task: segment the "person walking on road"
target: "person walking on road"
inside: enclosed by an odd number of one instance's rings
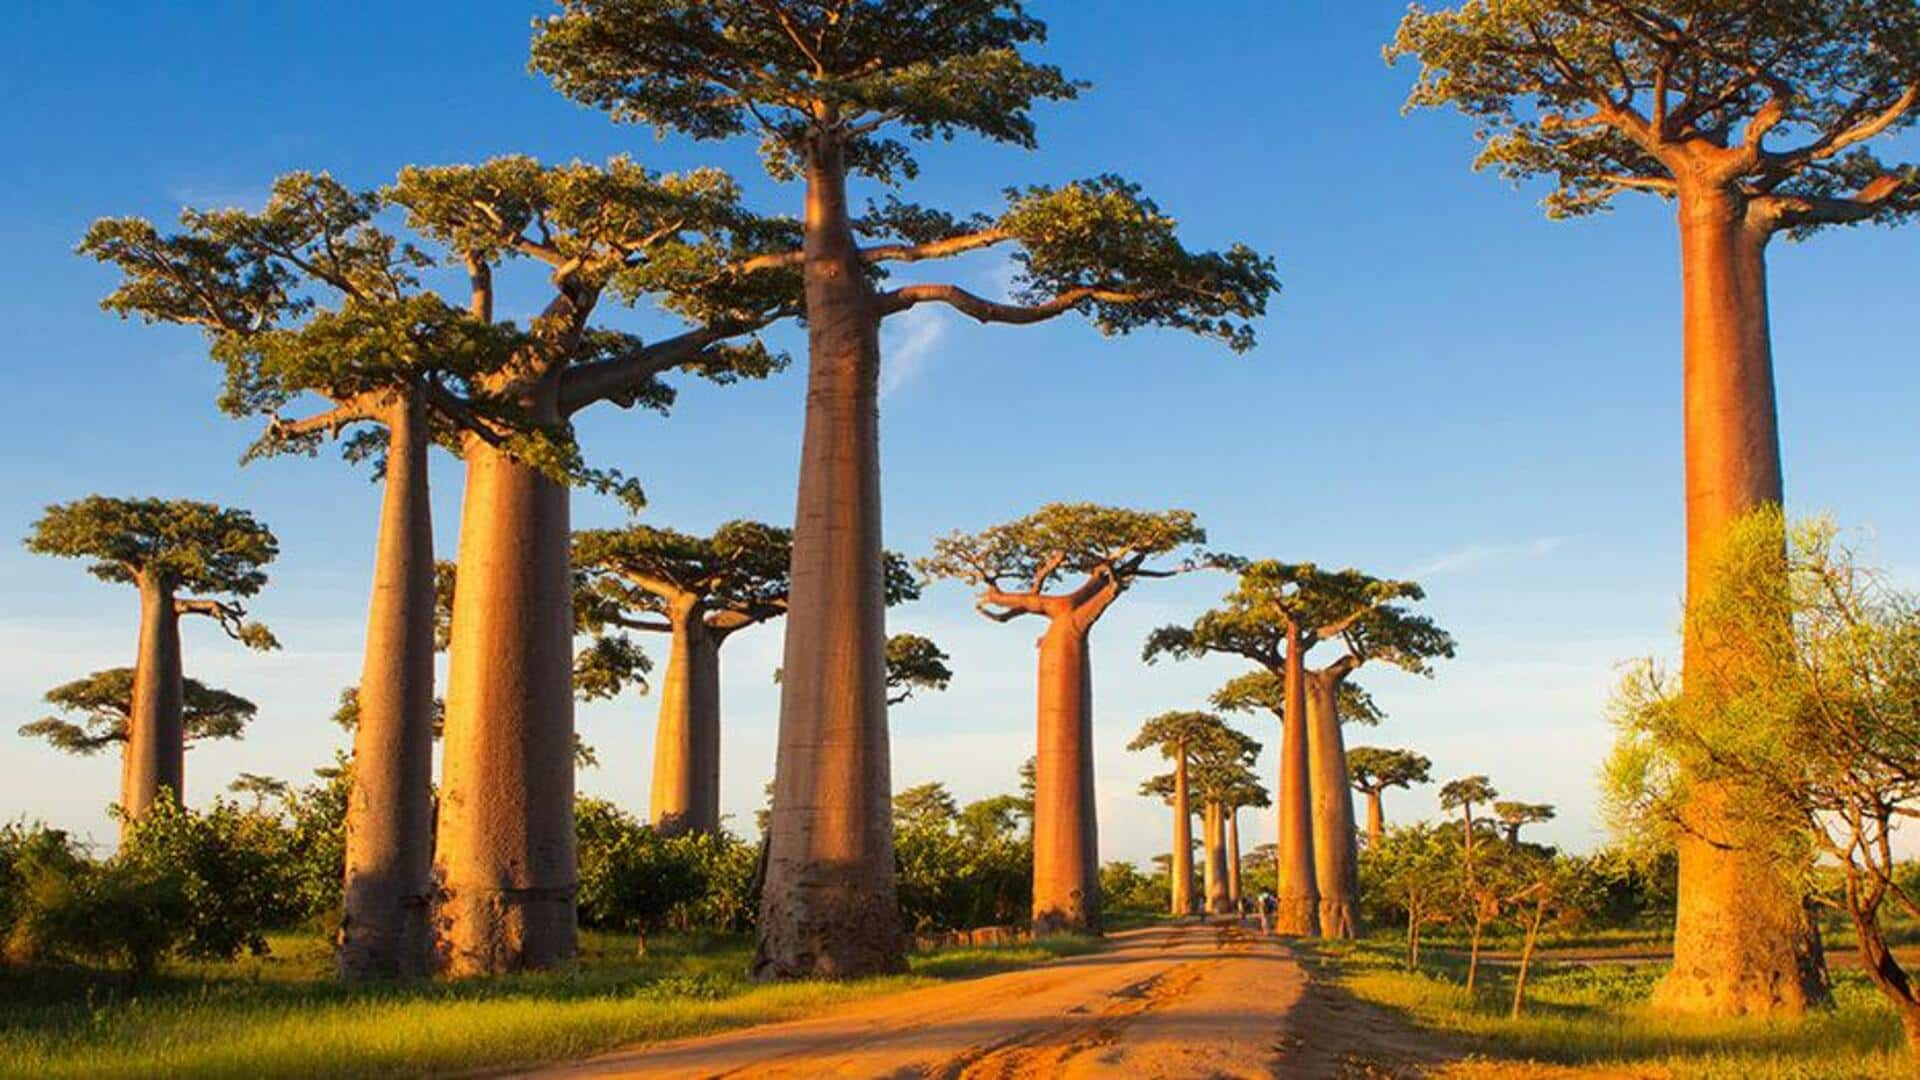
[[[1260,931],[1263,936],[1271,933],[1272,920],[1277,913],[1277,899],[1271,891],[1263,891],[1259,899],[1259,913]]]

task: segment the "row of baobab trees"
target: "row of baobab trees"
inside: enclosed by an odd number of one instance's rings
[[[724,380],[768,374],[781,362],[754,334],[804,314],[809,381],[793,545],[778,762],[757,972],[768,978],[897,970],[902,960],[891,912],[877,392],[880,322],[917,305],[942,304],[978,321],[1023,325],[1078,311],[1106,332],[1173,326],[1244,348],[1276,284],[1269,260],[1243,247],[1195,253],[1138,187],[1113,177],[1013,191],[998,214],[962,216],[892,198],[860,214],[849,199],[849,178],[905,183],[916,175],[912,144],[962,133],[1032,147],[1034,103],[1075,98],[1084,86],[1028,54],[1046,30],[1016,2],[568,0],[536,29],[532,65],[571,99],[696,140],[759,134],[770,172],[805,185],[798,218],[749,214],[730,179],[709,169],[663,178],[628,162],[550,167],[514,157],[472,167],[409,169],[381,193],[353,192],[320,175],[284,178],[265,214],[195,213],[171,236],[135,220],[101,222],[84,247],[126,271],[116,310],[206,327],[230,373],[227,409],[268,416],[266,449],[298,448],[353,427],[352,450],[384,459],[387,489],[356,754],[368,776],[357,819],[373,891],[347,932],[373,971],[419,964],[406,932],[429,877],[417,821],[425,803],[422,754],[431,707],[431,570],[424,448],[441,440],[467,463],[438,848],[445,969],[468,973],[553,965],[572,956],[568,483],[626,490],[624,478],[583,465],[568,419],[597,404],[667,406],[671,370]],[[1909,0],[1834,0],[1708,5],[1665,0],[1474,2],[1407,13],[1387,58],[1419,65],[1411,105],[1456,107],[1476,119],[1482,166],[1554,184],[1546,206],[1557,218],[1603,211],[1620,193],[1649,192],[1677,204],[1683,268],[1688,593],[1696,594],[1735,520],[1783,498],[1764,267],[1771,238],[1862,222],[1898,222],[1920,208],[1916,171],[1872,152],[1920,116],[1920,10]],[[1823,996],[1816,941],[1792,872],[1738,840],[1743,792],[1720,782],[1695,786],[1682,842],[1675,964],[1659,996],[1670,1007],[1720,1012],[1794,1012]],[[1014,295],[990,300],[951,282],[887,283],[885,271],[993,248],[1013,250]],[[1343,920],[1308,884],[1331,851],[1283,842],[1284,921],[1297,927]],[[494,275],[517,258],[546,268],[550,303],[524,328],[494,318]],[[595,310],[606,300],[649,303],[684,322],[680,332],[648,341],[597,326]],[[1305,793],[1313,770],[1306,722],[1283,732],[1281,789]],[[1308,806],[1281,798],[1282,838],[1312,836]],[[420,284],[438,263],[467,275],[457,301]],[[1281,690],[1296,717],[1322,692],[1302,672]],[[1714,644],[1690,634],[1685,668],[1701,674]],[[1050,769],[1043,800],[1085,800]],[[331,404],[296,420],[280,411],[316,394]],[[1070,829],[1035,842],[1089,850]],[[388,209],[405,218],[406,235],[380,224]]]

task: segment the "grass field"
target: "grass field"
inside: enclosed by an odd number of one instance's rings
[[[1353,946],[1327,946],[1321,951],[1340,965],[1342,983],[1359,998],[1390,1008],[1469,1053],[1470,1059],[1446,1071],[1447,1077],[1516,1076],[1516,1061],[1591,1068],[1597,1075],[1780,1080],[1913,1077],[1898,1022],[1878,994],[1858,972],[1835,972],[1835,1008],[1789,1024],[1660,1016],[1645,1005],[1662,965],[1547,966],[1530,974],[1527,1012],[1517,1020],[1507,1018],[1512,992],[1512,971],[1483,969],[1477,995],[1469,996],[1463,987],[1464,963],[1441,957],[1416,974],[1403,970],[1399,942],[1380,939]]]
[[[414,982],[348,988],[329,980],[327,947],[311,935],[276,935],[270,956],[227,964],[174,965],[136,990],[119,978],[83,971],[0,972],[0,1075],[9,1078],[215,1077],[353,1077],[438,1074],[514,1066],[583,1056],[626,1043],[681,1037],[809,1015],[841,1002],[895,992],[939,980],[987,974],[1099,947],[1091,941],[1063,938],[1016,946],[952,949],[915,955],[908,975],[851,982],[756,986],[745,978],[751,944],[744,938],[660,936],[643,959],[633,956],[632,938],[586,934],[579,971],[448,983]]]

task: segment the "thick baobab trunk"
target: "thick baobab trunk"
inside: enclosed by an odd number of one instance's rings
[[[1038,716],[1034,834],[1033,933],[1096,933],[1100,930],[1097,836],[1093,786],[1091,680],[1087,632],[1072,615],[1055,616],[1039,643]]]
[[[457,976],[569,965],[576,955],[574,778],[568,490],[550,477],[478,441],[470,439],[451,642],[443,776],[436,869],[442,894],[438,925],[441,968]]]
[[[1678,215],[1683,259],[1687,545],[1687,593],[1690,603],[1704,595],[1730,529],[1745,514],[1782,501],[1782,486],[1767,307],[1764,231],[1749,225],[1742,201],[1720,190],[1684,189]],[[1796,1014],[1829,997],[1818,934],[1788,873],[1744,835],[1741,819],[1744,794],[1734,785],[1717,781],[1694,784],[1678,841],[1679,873],[1674,965],[1655,991],[1655,1003],[1670,1010],[1721,1015]],[[1697,686],[1725,657],[1716,655],[1709,635],[1690,620],[1685,641],[1685,679]]]
[[[1192,885],[1193,872],[1192,861],[1191,809],[1188,776],[1188,760],[1184,746],[1176,748],[1174,775],[1174,816],[1173,843],[1170,855],[1170,872],[1171,912],[1177,916],[1191,915],[1193,908]]]
[[[336,962],[340,975],[348,979],[426,974],[430,967],[433,842],[432,776],[435,592],[426,417],[416,401],[399,404],[389,422],[383,501],[362,673],[358,691],[359,710],[346,819],[345,886]]]
[[[679,600],[671,609],[672,641],[669,662],[663,683],[656,731],[649,816],[656,829],[666,834],[717,832],[719,825],[719,640],[706,624],[699,604]]]
[[[808,392],[794,537],[774,797],[754,975],[760,979],[861,976],[905,969],[905,943],[895,892],[884,652],[884,611],[878,433],[879,315],[851,233],[843,162],[836,148],[816,149],[807,169],[804,264],[809,343]]]
[[[1337,709],[1338,676],[1324,671],[1308,675],[1307,715],[1313,831],[1313,850],[1320,933],[1327,938],[1352,939],[1359,935],[1357,845],[1343,736]]]
[[[1238,827],[1238,806],[1226,808],[1226,848],[1228,895],[1231,904],[1236,909],[1243,896],[1241,881],[1241,856]]]
[[[123,837],[131,824],[142,817],[165,790],[177,802],[184,802],[183,672],[178,613],[172,584],[151,574],[142,574],[138,581],[141,615],[126,746],[121,797]]]
[[[1300,629],[1296,626],[1288,627],[1280,760],[1276,799],[1278,819],[1277,852],[1277,931],[1284,934],[1311,935],[1318,934],[1318,897],[1315,885],[1305,676]]]
[[[1367,831],[1369,848],[1377,851],[1384,839],[1385,828],[1383,810],[1383,791],[1377,788],[1365,790],[1367,805]]]
[[[1226,817],[1224,805],[1209,800],[1205,809],[1205,878],[1207,909],[1210,914],[1224,914],[1230,911],[1230,890],[1228,878],[1225,823]]]

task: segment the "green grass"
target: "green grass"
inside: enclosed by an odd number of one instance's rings
[[[350,1077],[437,1074],[518,1066],[583,1056],[626,1043],[669,1039],[806,1016],[838,1004],[949,979],[987,974],[1100,947],[1082,939],[1053,939],[1022,945],[944,950],[912,956],[908,975],[848,982],[755,986],[745,976],[751,948],[743,937],[661,936],[644,959],[633,957],[631,938],[584,934],[578,972],[441,983],[422,981],[350,988],[329,980],[327,949],[315,938],[277,936],[270,956],[227,964],[176,965],[135,991],[121,980],[83,971],[0,972],[0,1076],[9,1077]]]
[[[1538,966],[1529,978],[1527,1011],[1517,1021],[1508,1017],[1512,988],[1512,971],[1483,968],[1476,996],[1464,990],[1464,965],[1449,958],[1414,974],[1403,969],[1398,943],[1377,940],[1350,947],[1328,947],[1322,952],[1340,963],[1343,984],[1359,998],[1396,1010],[1421,1027],[1439,1032],[1484,1061],[1456,1067],[1458,1075],[1514,1075],[1498,1063],[1519,1061],[1628,1070],[1633,1075],[1770,1080],[1912,1077],[1914,1069],[1905,1051],[1898,1021],[1875,989],[1858,972],[1835,972],[1835,1008],[1792,1023],[1666,1016],[1645,1005],[1664,965]]]

